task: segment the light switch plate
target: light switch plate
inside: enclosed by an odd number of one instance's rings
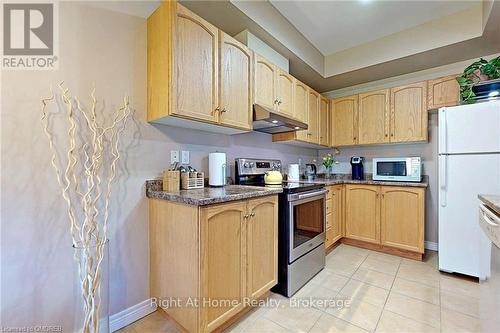
[[[171,153],[171,163],[180,162],[179,155],[179,151],[172,150]]]
[[[190,155],[189,151],[181,151],[181,163],[184,164],[188,164],[190,163],[189,159],[190,161]]]

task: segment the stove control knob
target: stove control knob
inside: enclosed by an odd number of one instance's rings
[[[250,162],[250,167],[252,167],[253,168],[255,164],[252,162]]]
[[[250,163],[246,162],[243,164],[244,168],[249,168],[249,164]]]

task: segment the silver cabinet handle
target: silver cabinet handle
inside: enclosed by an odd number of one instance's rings
[[[250,215],[250,217],[254,217],[255,215],[255,213],[253,211]]]
[[[219,112],[223,113],[227,112],[226,108],[225,107]]]

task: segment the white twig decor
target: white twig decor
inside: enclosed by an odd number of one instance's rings
[[[84,333],[98,333],[100,328],[100,320],[102,267],[107,239],[109,208],[112,184],[116,174],[116,164],[120,157],[119,148],[119,140],[131,113],[128,98],[124,98],[122,106],[118,108],[107,122],[106,114],[97,112],[97,101],[94,88],[90,95],[90,106],[85,109],[76,96],[71,96],[69,91],[61,82],[58,86],[61,94],[57,98],[51,89],[51,96],[42,99],[42,117],[43,129],[48,139],[51,155],[51,163],[56,173],[56,178],[66,205],[73,245],[79,251],[75,251],[75,260],[78,266],[84,317],[80,330]],[[48,106],[52,102],[66,110],[62,124],[55,119],[57,112],[49,113]],[[68,130],[63,136],[53,128],[61,124]]]

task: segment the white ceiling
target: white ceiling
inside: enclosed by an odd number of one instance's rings
[[[325,56],[384,37],[469,8],[478,4],[478,0],[472,1],[445,0],[441,1],[388,1],[372,0],[328,1],[303,1],[270,0],[271,4],[293,25]]]
[[[146,18],[150,16],[159,6],[161,4],[161,0],[115,0],[95,1],[86,1],[86,4],[91,6],[105,9],[117,12],[124,14]]]

